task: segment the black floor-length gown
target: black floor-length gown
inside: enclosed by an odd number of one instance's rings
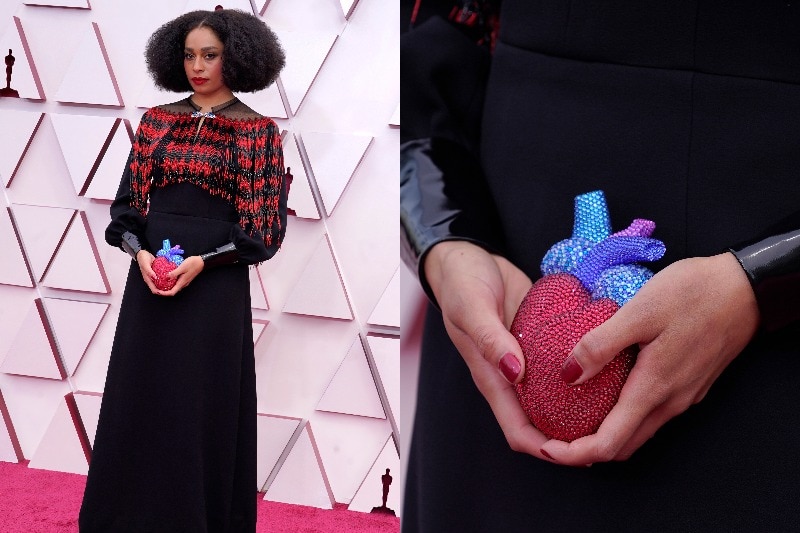
[[[182,247],[187,257],[208,252],[232,241],[240,252],[239,263],[205,269],[175,297],[154,296],[143,281],[137,262],[131,262],[113,345],[80,520],[81,532],[254,532],[256,519],[256,387],[249,285],[248,264],[265,260],[275,253],[284,233],[286,203],[279,132],[273,121],[259,116],[237,100],[215,107],[211,116],[198,116],[196,107],[189,99],[148,111],[143,117],[118,196],[111,208],[112,220],[105,236],[111,245],[119,245],[123,231],[135,232],[155,255],[165,238]]]
[[[432,19],[403,37],[403,141],[427,136],[442,140],[463,160],[480,160],[503,234],[496,245],[533,279],[539,278],[538,266],[548,246],[571,235],[573,197],[581,193],[604,189],[615,229],[621,229],[637,216],[654,220],[668,253],[656,268],[685,257],[713,255],[749,239],[800,227],[800,6],[790,2],[657,1],[611,2],[544,0],[503,0],[498,43],[491,59],[449,23]],[[423,342],[416,416],[409,459],[403,526],[404,532],[697,531],[799,531],[798,488],[800,481],[800,425],[798,421],[800,358],[797,322],[773,333],[761,332],[714,383],[705,399],[665,425],[630,460],[577,469],[552,464],[510,450],[496,421],[444,329],[439,311],[429,308]],[[481,121],[479,134],[471,129]]]

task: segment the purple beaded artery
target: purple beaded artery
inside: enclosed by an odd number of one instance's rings
[[[162,240],[162,248],[157,253],[157,257],[163,257],[177,266],[181,264],[184,259],[182,256],[184,254],[184,250],[179,245],[171,246],[171,243],[169,239]]]

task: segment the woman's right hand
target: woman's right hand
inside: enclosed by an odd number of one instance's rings
[[[136,260],[145,283],[153,294],[158,294],[161,292],[155,285],[154,281],[157,277],[152,268],[152,264],[155,258],[149,251],[142,249],[136,255]]]
[[[547,438],[533,426],[519,404],[513,385],[522,379],[524,372],[524,359],[518,343],[509,331],[510,325],[522,300],[532,284],[531,280],[519,269],[504,258],[490,254],[480,247],[465,241],[444,241],[435,245],[426,256],[424,266],[425,274],[440,307],[448,334],[468,366],[476,385],[489,404],[511,448],[546,460],[540,450]]]

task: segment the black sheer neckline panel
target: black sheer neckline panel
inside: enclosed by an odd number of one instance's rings
[[[212,113],[235,120],[248,120],[263,118],[264,117],[242,102],[236,96],[230,100],[221,104],[212,107]],[[191,114],[197,112],[201,109],[189,96],[185,98],[173,103],[158,106],[159,109],[173,113],[178,113]]]

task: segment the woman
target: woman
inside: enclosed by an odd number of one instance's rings
[[[797,529],[795,486],[800,476],[800,431],[794,414],[800,395],[794,379],[800,369],[797,347],[800,282],[800,182],[795,178],[800,170],[800,59],[778,51],[800,46],[800,14],[791,5],[718,1],[617,3],[503,0],[496,44],[489,46],[494,29],[475,30],[476,21],[492,21],[486,11],[465,17],[475,2],[456,12],[461,25],[433,18],[406,34],[402,48],[403,141],[401,195],[409,258],[438,308],[429,309],[423,342],[416,421],[409,461],[403,527],[405,531],[782,531]],[[568,443],[548,439],[528,422],[512,389],[526,371],[520,348],[507,329],[549,246],[571,235],[573,197],[597,189],[604,189],[616,229],[638,216],[654,220],[668,251],[658,273],[613,317],[584,337],[563,364],[562,379],[579,384],[597,373],[621,349],[637,343],[641,350],[618,403],[595,434]],[[488,45],[475,45],[476,35]]]
[[[193,91],[189,98],[148,110],[142,117],[106,231],[107,242],[128,252],[133,259],[122,301],[80,519],[81,532],[165,531],[256,531],[256,395],[248,268],[275,255],[285,234],[287,194],[278,126],[241,103],[231,91],[257,91],[272,83],[284,64],[284,55],[276,36],[258,18],[231,10],[189,12],[162,26],[151,36],[146,49],[147,65],[159,87],[178,92]],[[168,274],[154,272],[154,253],[167,240],[183,249],[183,262]]]

